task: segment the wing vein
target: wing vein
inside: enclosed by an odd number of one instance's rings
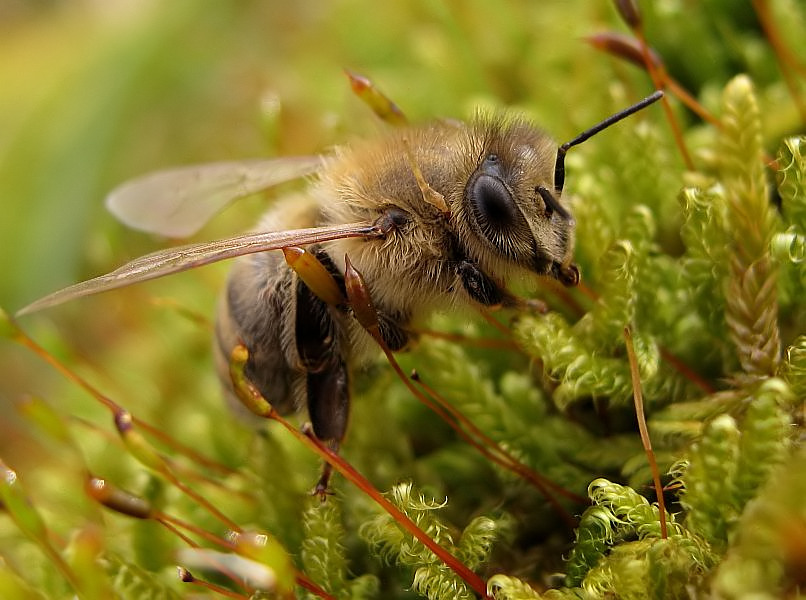
[[[272,232],[252,233],[225,239],[198,243],[162,250],[137,258],[108,273],[57,291],[31,303],[17,312],[17,316],[33,313],[74,299],[131,285],[215,262],[250,254],[280,249],[291,246],[302,246],[345,238],[358,237],[372,238],[384,236],[382,228],[374,223],[357,223],[351,224]]]

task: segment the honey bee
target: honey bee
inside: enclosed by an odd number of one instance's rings
[[[111,211],[129,226],[170,236],[188,236],[230,200],[297,177],[314,175],[306,194],[283,201],[264,216],[255,233],[159,251],[135,260],[106,275],[66,288],[21,309],[20,315],[73,299],[237,256],[220,304],[215,332],[216,363],[225,387],[230,388],[228,366],[231,350],[240,342],[250,350],[245,374],[281,414],[306,407],[316,436],[337,449],[345,434],[349,415],[351,368],[371,354],[372,341],[342,301],[322,297],[274,250],[306,245],[343,293],[346,256],[363,277],[378,313],[381,338],[392,352],[405,348],[412,337],[411,327],[436,310],[446,311],[465,306],[518,305],[518,300],[507,291],[507,282],[520,275],[544,276],[573,287],[580,279],[574,260],[574,220],[563,199],[565,152],[605,128],[661,98],[658,91],[558,147],[547,134],[522,118],[503,115],[481,116],[468,124],[441,122],[395,130],[382,139],[342,148],[327,156],[221,163],[168,170],[137,179],[114,190],[106,200]]]

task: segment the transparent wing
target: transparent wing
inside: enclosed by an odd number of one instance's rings
[[[131,180],[114,189],[106,198],[106,206],[121,222],[133,228],[172,237],[186,237],[196,232],[212,217],[233,200],[253,194],[267,188],[314,172],[322,166],[322,158],[315,156],[305,156],[212,163],[162,170]]]
[[[130,285],[215,262],[248,254],[280,249],[291,246],[301,246],[348,237],[379,237],[385,234],[381,226],[371,223],[358,223],[346,225],[341,225],[274,232],[253,233],[216,241],[197,243],[159,251],[138,258],[109,273],[68,287],[37,300],[17,312],[18,316],[34,312],[78,298]]]

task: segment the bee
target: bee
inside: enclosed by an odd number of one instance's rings
[[[53,293],[19,311],[25,314],[73,299],[237,256],[219,307],[215,333],[216,363],[224,386],[232,393],[228,367],[231,350],[240,343],[250,350],[245,374],[281,414],[306,408],[316,437],[337,449],[345,435],[349,415],[351,369],[372,354],[372,339],[357,322],[343,300],[346,257],[361,274],[378,313],[380,336],[391,351],[403,350],[412,338],[411,327],[432,313],[470,306],[517,306],[518,300],[506,290],[508,281],[523,275],[550,277],[569,287],[579,283],[579,271],[573,260],[575,222],[563,198],[566,151],[605,128],[658,100],[663,92],[657,92],[558,146],[547,134],[523,118],[503,115],[481,116],[467,124],[440,121],[421,126],[396,129],[383,138],[342,148],[327,156],[219,163],[161,171],[119,186],[107,199],[109,209],[128,226],[175,237],[188,236],[231,200],[298,177],[311,176],[312,182],[304,196],[287,199],[267,213],[254,233],[154,252],[109,273]],[[306,245],[341,292],[330,298],[305,282],[305,273],[292,268],[276,250]]]

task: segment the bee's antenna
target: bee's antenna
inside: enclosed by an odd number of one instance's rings
[[[571,140],[563,144],[558,148],[555,163],[554,184],[555,182],[555,193],[558,197],[563,190],[565,173],[565,155],[570,148],[583,142],[604,129],[635,113],[636,112],[645,108],[663,97],[663,91],[657,90],[652,94],[635,104],[614,114],[588,129],[584,131]]]

